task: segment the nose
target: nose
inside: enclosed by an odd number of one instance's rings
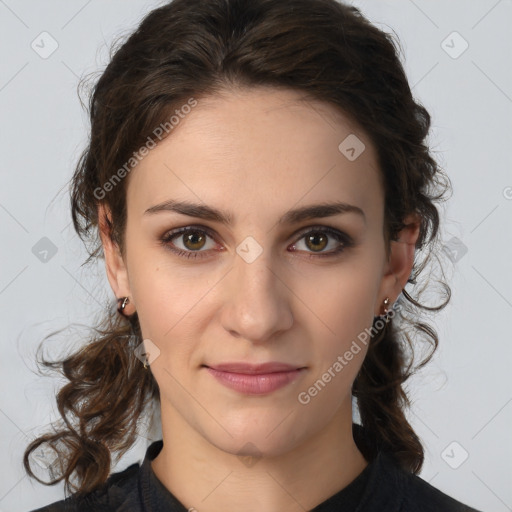
[[[293,316],[291,308],[292,293],[277,265],[273,265],[268,253],[264,251],[254,261],[248,262],[238,255],[235,256],[234,266],[227,277],[222,314],[222,326],[235,337],[244,338],[253,343],[263,343],[273,338],[278,334],[291,328],[293,324]]]

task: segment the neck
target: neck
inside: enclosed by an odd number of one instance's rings
[[[230,453],[212,444],[188,424],[168,405],[162,403],[162,430],[164,445],[160,453],[152,462],[152,469],[159,480],[186,508],[203,512],[212,512],[220,510],[243,510],[247,512],[275,512],[284,510],[302,512],[310,510],[351,483],[364,469],[368,464],[354,442],[352,434],[352,418],[351,401],[347,402],[338,412],[322,431],[314,434],[288,452],[272,456],[250,450],[251,445],[245,445],[245,451],[238,450]]]

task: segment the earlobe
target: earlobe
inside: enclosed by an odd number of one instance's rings
[[[419,215],[413,214],[404,219],[405,226],[399,233],[396,241],[390,241],[390,253],[386,271],[382,279],[381,288],[378,298],[389,296],[392,304],[402,291],[410,276],[414,262],[416,243],[419,236],[421,219]],[[381,298],[379,304],[383,301]]]
[[[111,232],[112,218],[110,210],[106,205],[101,203],[98,207],[98,227],[104,253],[107,278],[114,293],[117,298],[131,296],[126,266],[118,245],[112,239]]]

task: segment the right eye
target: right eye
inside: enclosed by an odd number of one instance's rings
[[[209,238],[214,239],[209,230],[202,228],[191,226],[186,226],[188,227],[179,228],[166,233],[161,239],[161,243],[169,250],[181,257],[190,258],[198,258],[206,257],[201,254],[207,252],[214,247],[207,248],[207,250],[202,250],[207,244],[207,239]],[[177,239],[182,246],[180,248],[173,240]]]

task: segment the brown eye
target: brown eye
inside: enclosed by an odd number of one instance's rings
[[[198,231],[188,231],[186,234],[182,235],[184,244],[187,249],[194,250],[198,250],[203,248],[205,244],[206,238],[202,232]]]
[[[313,229],[303,232],[297,242],[293,244],[293,249],[308,253],[308,257],[328,257],[335,256],[341,253],[346,249],[354,246],[353,239],[345,233],[329,227],[318,226]],[[324,250],[329,246],[330,250]]]
[[[317,251],[321,251],[327,246],[328,242],[328,237],[320,232],[315,232],[315,233],[307,235],[305,238],[306,245],[312,250],[316,252]]]
[[[215,247],[214,237],[207,230],[191,227],[185,227],[167,233],[161,238],[161,242],[166,248],[180,256],[188,258],[200,258],[205,257],[209,250]],[[210,238],[210,245],[207,244]]]

